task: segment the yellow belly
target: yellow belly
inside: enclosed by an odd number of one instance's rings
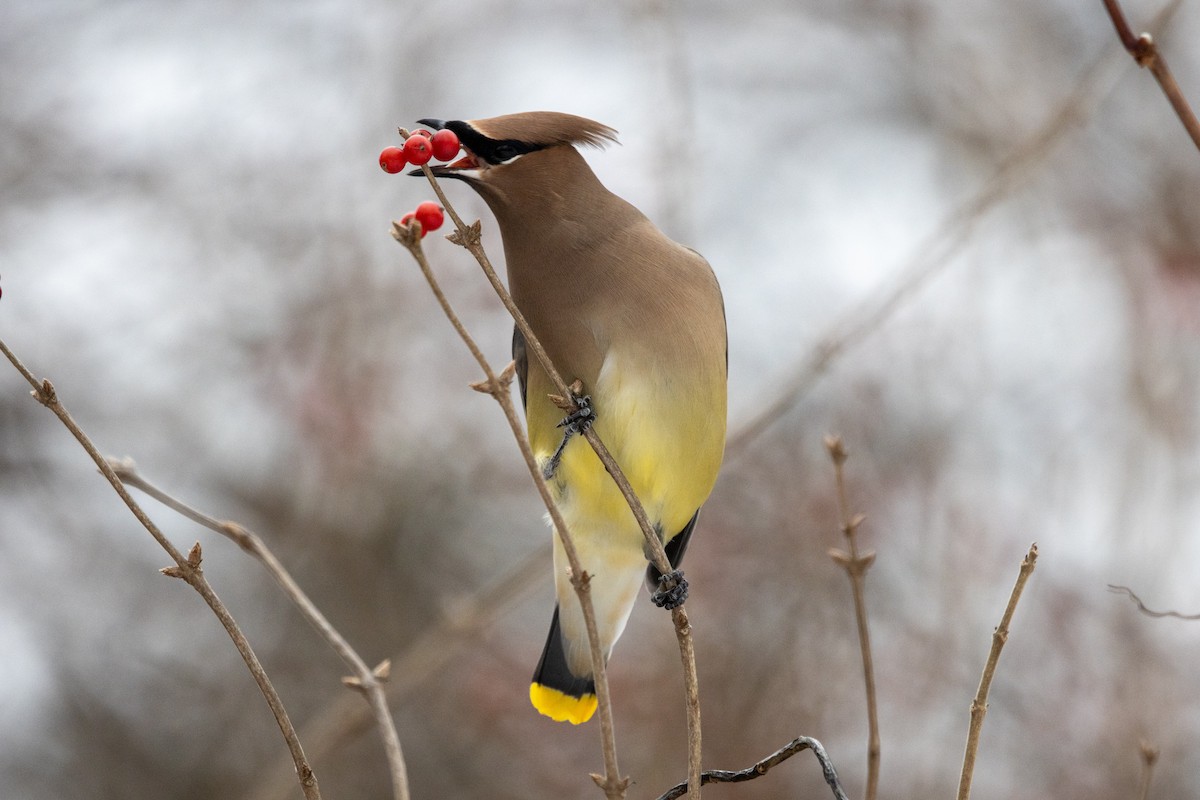
[[[723,373],[704,380],[702,375],[691,381],[650,379],[644,374],[622,369],[618,357],[610,353],[593,387],[586,387],[597,414],[595,429],[616,459],[645,508],[651,523],[660,528],[665,541],[677,534],[708,497],[716,478],[724,450],[726,398]],[[626,536],[639,546],[643,539],[625,500],[586,440],[576,436],[565,449],[550,485],[571,527],[573,518],[592,523],[583,525],[581,531],[611,530],[611,535]],[[544,463],[561,443],[562,429],[555,427],[565,414],[544,399],[547,390],[531,379],[529,389],[528,426],[534,454]],[[541,370],[530,369],[530,378]]]

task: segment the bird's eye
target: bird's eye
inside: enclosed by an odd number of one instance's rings
[[[494,151],[494,155],[498,162],[505,162],[519,155],[518,149],[514,146],[506,143],[502,143],[497,146]]]

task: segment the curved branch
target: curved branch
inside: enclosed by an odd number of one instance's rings
[[[737,771],[712,770],[701,773],[700,784],[717,783],[735,783],[753,780],[765,774],[773,767],[799,752],[808,749],[812,750],[820,763],[825,781],[830,787],[836,800],[847,800],[833,765],[820,742],[810,737],[799,737],[750,767]],[[680,783],[661,795],[657,800],[676,800],[687,791],[688,783]]]

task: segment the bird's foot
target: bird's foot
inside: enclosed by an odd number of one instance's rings
[[[688,595],[688,584],[681,570],[676,569],[661,576],[658,581],[658,591],[651,593],[651,600],[657,606],[672,611],[682,605],[686,600]]]
[[[564,428],[567,437],[575,433],[581,433],[590,427],[596,416],[595,411],[591,403],[591,395],[574,395],[575,410],[566,416],[556,427]]]
[[[551,479],[557,470],[562,454],[573,435],[582,433],[589,428],[596,417],[595,411],[592,405],[590,396],[582,395],[573,395],[572,399],[575,404],[575,410],[568,414],[557,426],[564,429],[563,438],[551,458],[543,465],[542,474],[545,480]]]

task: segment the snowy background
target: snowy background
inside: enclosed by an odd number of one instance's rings
[[[540,507],[494,404],[465,387],[479,376],[388,224],[431,194],[420,181],[381,173],[375,156],[419,117],[474,118],[536,108],[575,112],[617,127],[624,145],[586,155],[604,181],[713,263],[725,289],[730,333],[731,441],[725,468],[688,555],[704,714],[706,768],[742,768],[802,733],[825,742],[852,797],[863,794],[866,720],[849,588],[825,550],[841,543],[825,433],[845,436],[851,503],[869,516],[860,534],[879,555],[867,586],[881,703],[882,797],[951,796],[957,781],[971,697],[1021,557],[1035,539],[1042,550],[994,683],[975,782],[977,798],[1130,798],[1138,788],[1140,741],[1161,748],[1151,797],[1200,796],[1200,622],[1145,618],[1105,584],[1133,586],[1151,606],[1200,612],[1200,157],[1152,79],[1123,53],[1100,2],[882,0],[706,2],[344,2],[10,0],[0,10],[0,337],[45,378],[106,454],[133,457],[148,477],[199,508],[257,530],[369,662],[396,661],[395,710],[416,797],[598,797],[586,773],[601,770],[597,727],[557,727],[528,708],[527,687],[550,618],[552,584]],[[275,722],[218,623],[188,587],[156,574],[168,561],[13,369],[0,375],[0,788],[3,798],[298,798]],[[328,797],[386,796],[388,783],[380,740],[354,720],[362,703],[339,686],[343,667],[239,549],[147,500],[146,508],[180,547],[203,541],[206,573],[253,641],[291,712]],[[643,604],[611,661],[618,745],[633,797],[654,797],[685,775],[682,686],[668,617]],[[510,324],[466,254],[432,236],[426,246],[458,309],[497,365],[506,362]],[[1184,0],[1157,37],[1186,94],[1200,106],[1200,6]],[[759,780],[706,797],[824,796],[818,768],[805,753]],[[485,206],[457,183],[447,190],[499,260],[500,244]],[[492,599],[479,629],[478,598],[516,573],[523,590]],[[1161,5],[1127,2],[1134,30],[1147,29]]]

